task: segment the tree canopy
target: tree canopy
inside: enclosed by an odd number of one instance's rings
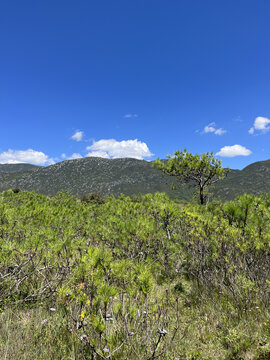
[[[175,151],[173,156],[169,155],[167,156],[168,160],[164,161],[157,159],[154,163],[154,167],[157,167],[165,173],[176,177],[180,183],[187,183],[193,185],[198,191],[200,204],[205,204],[207,195],[205,190],[210,186],[226,176],[229,170],[222,168],[221,160],[215,158],[212,152],[211,153],[207,152],[200,155],[198,154],[193,155],[193,154],[184,149],[184,151]]]

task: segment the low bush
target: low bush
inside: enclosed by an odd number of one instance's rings
[[[170,200],[165,194],[146,195],[135,198],[124,197],[100,199],[95,196],[82,200],[63,192],[51,198],[39,194],[24,192],[15,193],[11,190],[0,194],[0,306],[1,310],[0,333],[0,358],[7,359],[165,359],[266,359],[270,352],[269,284],[270,260],[269,246],[270,242],[270,195],[256,197],[246,195],[225,204],[217,202],[202,207],[195,204],[180,204]]]

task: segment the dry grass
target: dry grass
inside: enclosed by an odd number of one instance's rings
[[[270,345],[269,321],[266,314],[257,313],[257,321],[251,321],[247,318],[243,318],[238,321],[229,315],[218,312],[211,306],[206,305],[195,308],[182,307],[180,321],[180,328],[166,359],[183,360],[193,360],[197,359],[212,360],[220,359],[229,360],[265,360],[270,359]],[[0,360],[46,360],[50,359],[59,360],[74,360],[85,359],[81,352],[81,344],[77,337],[69,332],[65,319],[59,310],[53,313],[41,307],[36,309],[20,310],[7,310],[0,315]],[[129,359],[139,360],[131,356]],[[114,359],[117,360],[117,354]]]

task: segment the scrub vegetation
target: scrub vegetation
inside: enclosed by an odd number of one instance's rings
[[[81,199],[64,192],[52,197],[16,189],[0,193],[0,358],[9,360],[26,359],[79,359],[150,359],[178,360],[213,359],[246,359],[265,360],[270,358],[269,274],[270,270],[270,195],[244,195],[227,203],[215,202],[202,206],[195,203],[182,203],[175,201],[160,193],[129,197],[124,196],[103,198],[97,195],[85,196]]]

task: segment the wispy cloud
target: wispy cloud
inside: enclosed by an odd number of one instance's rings
[[[127,119],[132,118],[138,118],[138,114],[134,114],[128,113],[130,114],[125,114],[123,117]]]
[[[254,122],[253,127],[250,128],[248,132],[252,135],[253,134],[254,134],[256,130],[260,133],[265,133],[270,130],[270,119],[269,119],[265,117],[256,117],[255,121]]]
[[[227,131],[221,128],[217,128],[219,129],[216,129],[214,133],[217,135],[222,135],[226,133],[227,133]]]
[[[250,155],[252,153],[251,150],[248,149],[241,145],[235,144],[237,145],[229,146],[225,146],[220,149],[220,151],[216,153],[216,156],[227,157],[246,156]]]
[[[233,121],[238,122],[243,122],[244,120],[239,116],[237,116],[237,117],[233,119]]]
[[[73,153],[69,158],[68,156],[68,160],[79,159],[84,157],[80,154],[78,153],[77,153]]]
[[[114,139],[102,139],[94,143],[86,148],[90,152],[85,156],[98,156],[106,158],[131,158],[142,159],[147,158],[153,156],[148,147],[146,143],[136,140],[138,139],[132,140],[128,140],[118,141]]]
[[[227,131],[221,128],[216,128],[216,126],[215,122],[213,122],[205,126],[203,132],[201,133],[205,134],[208,133],[212,133],[216,135],[222,135],[226,133],[227,133]]]
[[[71,136],[71,140],[72,139],[78,142],[82,141],[82,140],[84,133],[83,131],[78,130]]]
[[[8,151],[0,153],[0,163],[4,164],[5,163],[9,164],[22,163],[28,163],[36,165],[50,165],[54,163],[54,159],[50,158],[45,154],[42,152],[36,151],[32,149],[24,150],[15,150],[9,149]]]

